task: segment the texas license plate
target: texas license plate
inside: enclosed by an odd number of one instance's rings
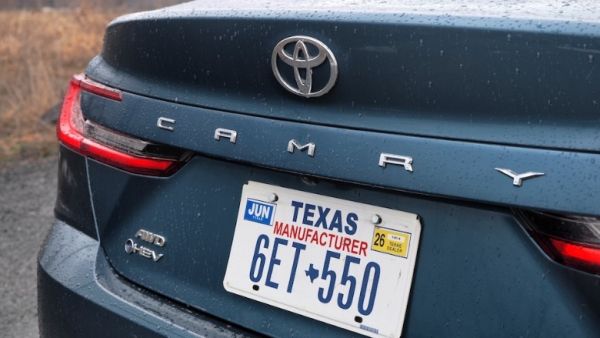
[[[343,328],[372,337],[399,337],[402,331],[419,241],[421,225],[417,215],[400,211],[254,182],[244,185],[232,246],[223,286],[227,291]]]

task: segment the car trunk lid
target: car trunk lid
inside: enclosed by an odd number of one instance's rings
[[[600,121],[598,90],[600,75],[595,71],[600,44],[598,23],[588,21],[576,21],[584,13],[570,12],[561,17],[543,13],[526,18],[503,18],[499,8],[469,14],[465,11],[451,14],[442,6],[426,14],[410,6],[332,10],[331,6],[314,10],[262,10],[258,5],[227,11],[204,4],[193,3],[166,10],[130,15],[114,21],[107,29],[103,52],[88,66],[87,74],[98,81],[134,93],[179,103],[252,115],[333,126],[431,137],[539,147],[596,151],[600,148],[596,127]],[[322,42],[337,59],[338,77],[330,92],[320,97],[306,98],[288,92],[275,78],[271,63],[274,47],[283,39],[299,35],[309,36]],[[312,70],[316,82],[328,77],[327,64],[323,63]],[[292,72],[292,66],[279,63],[281,72]]]

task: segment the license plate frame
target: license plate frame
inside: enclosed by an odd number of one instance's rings
[[[296,313],[370,337],[399,337],[403,327],[421,233],[421,222],[417,214],[250,181],[243,186],[240,205],[226,273],[223,282],[224,288],[229,292]],[[319,238],[314,242],[315,232]]]

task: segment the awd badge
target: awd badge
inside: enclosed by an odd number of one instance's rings
[[[144,246],[137,243],[131,238],[125,242],[124,248],[126,253],[130,254],[134,253],[146,258],[151,259],[155,262],[159,261],[165,254],[155,252],[156,251]],[[166,243],[166,239],[164,236],[152,233],[152,232],[143,229],[139,229],[136,233],[134,237],[151,244],[156,246],[163,247]]]

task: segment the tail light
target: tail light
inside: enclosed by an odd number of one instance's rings
[[[600,218],[596,217],[573,215],[564,215],[535,211],[525,211],[521,210],[516,212],[519,217],[530,233],[544,251],[551,257],[558,262],[577,269],[596,274],[600,274]]]
[[[86,78],[83,74],[73,76],[64,100],[57,126],[57,136],[60,142],[67,147],[81,154],[126,171],[139,174],[158,176],[167,176],[175,172],[189,156],[187,152],[169,146],[153,143],[126,135],[102,126],[84,118],[80,104],[81,92],[86,91],[112,100],[121,101],[122,93],[115,89],[110,88]]]

